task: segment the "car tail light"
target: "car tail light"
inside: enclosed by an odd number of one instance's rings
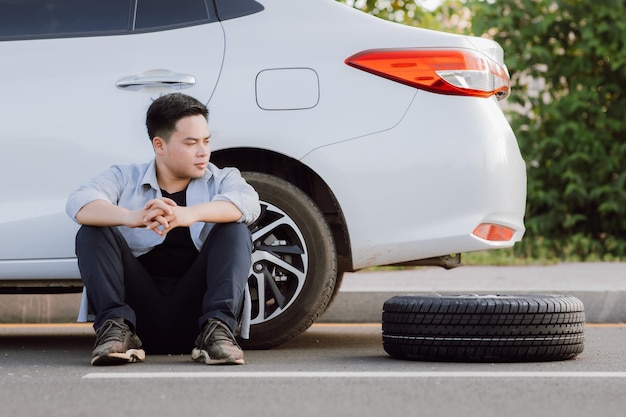
[[[480,97],[488,97],[494,95],[500,100],[509,95],[510,81],[507,68],[475,50],[459,49],[379,49],[363,51],[351,56],[345,60],[346,64],[382,77],[424,90],[441,94]]]
[[[499,241],[509,241],[513,238],[515,231],[511,228],[496,224],[482,223],[476,227],[472,233],[474,235],[485,240],[498,242]]]

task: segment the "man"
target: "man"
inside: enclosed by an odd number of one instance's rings
[[[251,263],[252,241],[247,226],[260,215],[258,195],[235,168],[219,169],[210,162],[210,136],[207,107],[194,98],[178,93],[163,96],[153,101],[147,112],[146,125],[156,157],[150,163],[113,166],[70,194],[66,209],[69,216],[81,225],[76,238],[76,251],[80,273],[87,292],[90,308],[95,315],[96,340],[91,363],[97,366],[143,361],[145,356],[140,335],[149,353],[179,353],[193,348],[191,359],[206,363],[244,364],[243,353],[233,335],[241,318],[245,289]]]

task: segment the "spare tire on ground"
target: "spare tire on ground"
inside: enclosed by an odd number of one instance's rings
[[[517,362],[566,360],[573,358],[583,351],[585,317],[583,303],[575,297],[562,295],[406,295],[393,297],[384,302],[382,319],[383,349],[394,358],[427,361],[490,362]]]

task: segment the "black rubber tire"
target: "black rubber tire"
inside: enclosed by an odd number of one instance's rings
[[[337,258],[332,233],[320,210],[306,194],[292,184],[275,176],[256,172],[243,172],[243,176],[259,193],[262,209],[261,217],[250,227],[254,242],[253,262],[249,283],[252,295],[253,313],[249,339],[238,339],[244,349],[267,349],[286,343],[307,330],[325,309],[334,291],[337,269]],[[282,225],[272,226],[277,223],[277,215],[282,216]],[[264,281],[265,291],[260,290],[260,281]],[[283,265],[290,265],[286,270]]]
[[[583,352],[585,315],[583,303],[575,297],[559,295],[408,295],[392,297],[384,303],[382,325],[384,350],[394,358],[427,361],[488,362],[516,362],[568,360]]]
[[[344,272],[339,271],[336,276],[334,289],[332,294],[328,303],[325,307],[323,312],[320,314],[322,315],[325,313],[332,304],[336,298],[337,295],[339,291],[343,280]]]

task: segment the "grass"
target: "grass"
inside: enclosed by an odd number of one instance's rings
[[[582,235],[575,235],[559,240],[553,240],[540,237],[526,237],[512,248],[494,249],[476,252],[463,253],[461,257],[462,265],[502,266],[553,265],[559,263],[590,262],[626,262],[626,239],[613,237],[602,241],[592,239]],[[400,266],[384,266],[367,268],[373,270],[386,270],[411,269],[416,267]]]
[[[462,261],[463,265],[479,265],[500,266],[513,265],[511,266],[528,265],[547,265],[567,261],[559,258],[544,256],[537,258],[524,257],[517,255],[511,247],[507,249],[498,249],[486,251],[466,253],[462,254]]]

